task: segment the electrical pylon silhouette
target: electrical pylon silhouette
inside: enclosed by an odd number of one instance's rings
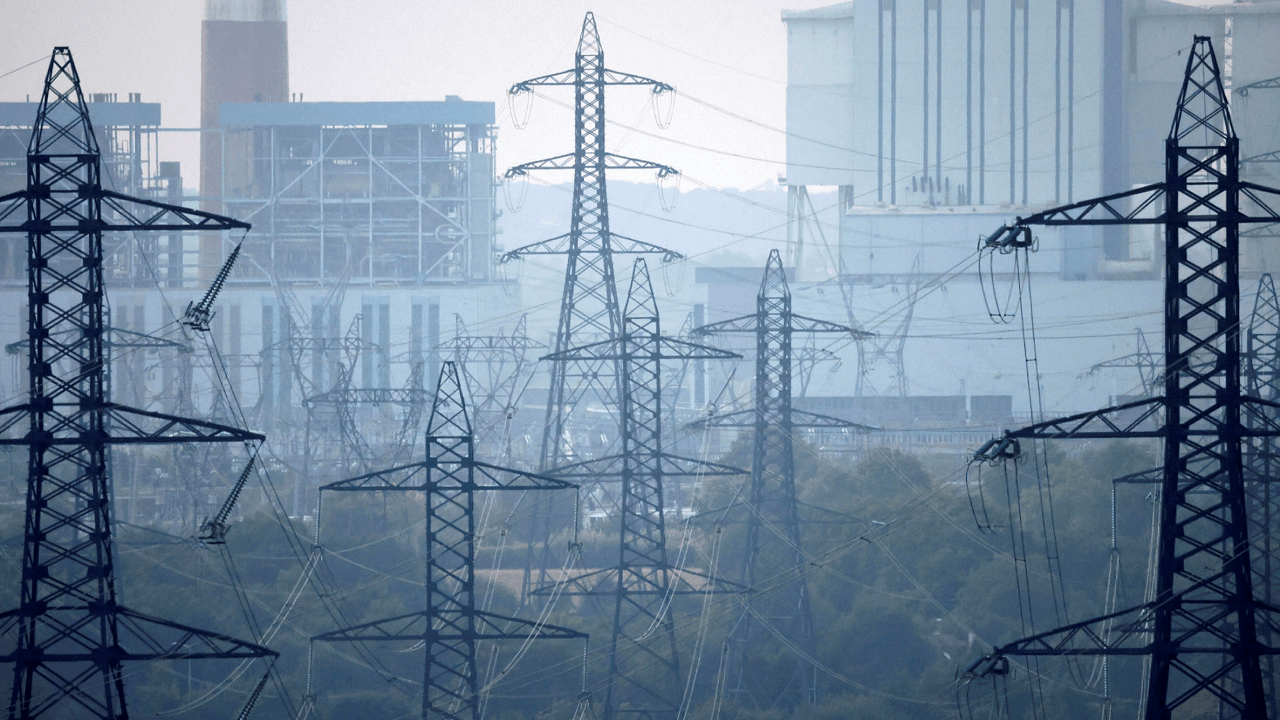
[[[605,87],[622,85],[650,87],[655,94],[674,91],[667,83],[607,68],[593,13],[585,13],[574,68],[516,83],[509,91],[512,95],[554,85],[575,88],[575,146],[573,152],[512,167],[505,173],[508,179],[539,170],[572,169],[575,178],[569,233],[507,252],[505,259],[536,255],[566,255],[566,273],[552,357],[567,357],[563,353],[582,344],[618,338],[621,320],[613,257],[617,253],[661,253],[665,258],[680,257],[668,249],[613,233],[609,221],[606,170],[627,169],[655,170],[662,177],[678,172],[669,166],[606,152]],[[553,360],[539,463],[543,472],[574,461],[570,416],[593,395],[612,420],[608,432],[616,433],[618,419],[618,362],[610,360]],[[534,533],[542,533],[544,550],[537,583],[546,582],[548,535],[559,511],[539,506]],[[526,568],[525,591],[530,590],[530,558]],[[590,498],[594,493],[590,487],[583,491]]]
[[[749,591],[768,578],[772,591],[755,599],[749,595],[743,600],[743,617],[737,625],[730,690],[740,697],[751,694],[742,677],[752,642],[764,639],[760,625],[769,620],[769,633],[776,633],[797,653],[797,674],[789,686],[801,705],[817,702],[817,670],[813,660],[816,644],[806,569],[809,563],[803,549],[795,486],[794,429],[805,427],[866,431],[867,427],[832,417],[792,408],[793,355],[792,338],[795,333],[835,333],[863,339],[867,334],[851,327],[793,314],[790,293],[780,254],[774,249],[769,256],[757,298],[756,313],[695,328],[696,334],[743,333],[756,335],[754,408],[711,417],[693,426],[750,428],[753,433],[751,477],[747,495],[747,535],[743,579]]]
[[[1038,634],[999,647],[968,668],[970,678],[1008,673],[1008,656],[1142,656],[1150,659],[1144,716],[1148,720],[1170,720],[1202,697],[1217,702],[1219,719],[1263,720],[1268,714],[1260,658],[1278,651],[1262,641],[1260,626],[1277,627],[1277,610],[1256,598],[1246,495],[1245,449],[1252,439],[1280,437],[1277,402],[1248,394],[1242,384],[1239,242],[1241,224],[1271,223],[1280,218],[1280,191],[1240,180],[1238,140],[1210,38],[1195,37],[1166,147],[1165,181],[1124,192],[1043,211],[1000,230],[986,241],[989,247],[1031,246],[1031,225],[1162,225],[1165,237],[1164,368],[1162,396],[1029,426],[1006,434],[982,460],[1007,460],[1017,456],[1019,439],[1158,437],[1163,443],[1163,465],[1153,472],[1159,479],[1159,516],[1155,598],[1142,605]]]
[[[222,216],[123,195],[102,188],[102,158],[69,48],[54,48],[27,152],[28,188],[0,198],[0,231],[28,235],[28,402],[0,410],[0,444],[26,446],[29,452],[20,607],[0,614],[1,662],[14,663],[9,718],[65,717],[128,718],[123,663],[154,660],[275,658],[275,652],[251,643],[138,613],[122,604],[117,597],[108,450],[110,445],[262,441],[264,436],[237,428],[126,407],[113,403],[106,393],[105,319],[102,239],[104,231],[163,231],[249,229],[247,224]],[[26,424],[25,435],[14,438],[10,433]],[[21,224],[4,224],[22,216]]]
[[[617,480],[621,485],[618,565],[578,575],[565,593],[613,598],[613,621],[605,686],[604,720],[615,720],[620,714],[635,713],[657,720],[674,718],[679,710],[684,686],[677,649],[672,602],[677,595],[711,592],[716,584],[731,585],[691,570],[676,568],[667,550],[665,479],[681,476],[709,476],[742,474],[738,469],[672,454],[663,450],[663,392],[661,360],[734,359],[741,355],[661,335],[659,315],[646,262],[640,257],[634,264],[620,337],[572,349],[560,356],[549,356],[551,360],[618,361],[621,372],[621,452],[596,460],[564,466],[556,470],[557,478]]]
[[[406,643],[421,642],[425,657],[421,719],[480,720],[480,691],[476,657],[477,644],[482,641],[523,640],[533,636],[548,639],[586,638],[583,632],[489,612],[478,609],[475,588],[476,523],[475,494],[481,491],[531,491],[573,488],[572,484],[557,479],[502,467],[475,460],[475,444],[459,373],[454,362],[443,362],[426,434],[426,460],[324,485],[322,491],[349,492],[400,492],[424,494],[426,509],[426,606],[424,610],[366,623],[316,636],[312,640],[332,642],[388,641]]]

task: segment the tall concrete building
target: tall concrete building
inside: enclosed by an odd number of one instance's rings
[[[822,264],[812,251],[800,279],[843,278],[851,306],[885,332],[905,306],[900,292],[913,283],[933,284],[918,300],[905,359],[915,393],[1014,393],[1016,409],[1028,409],[1032,366],[1037,366],[1047,409],[1086,408],[1133,389],[1139,378],[1089,374],[1092,364],[1131,352],[1135,327],[1159,336],[1161,238],[1150,227],[1042,229],[1028,267],[1015,268],[1008,257],[975,263],[977,240],[1013,218],[1050,206],[1121,191],[1163,178],[1164,146],[1193,35],[1210,36],[1230,83],[1235,123],[1242,138],[1243,176],[1274,184],[1280,138],[1274,119],[1280,109],[1280,56],[1273,50],[1280,35],[1280,2],[1238,2],[1205,9],[1163,0],[972,0],[956,4],[934,0],[855,0],[818,9],[782,13],[788,36],[787,183],[794,198],[793,226],[811,226],[816,218],[806,194],[810,186],[837,186],[839,203],[825,220],[836,226],[837,262]],[[1273,237],[1247,237],[1243,243],[1246,293],[1261,272],[1280,269]],[[1033,300],[1038,343],[1025,348],[1018,342]]]

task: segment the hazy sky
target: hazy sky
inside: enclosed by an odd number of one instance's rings
[[[609,67],[667,81],[683,93],[776,128],[785,124],[786,37],[780,10],[825,6],[830,0],[651,0],[642,3],[611,0],[599,2],[431,2],[400,0],[294,0],[288,7],[291,87],[308,101],[413,100],[442,99],[445,94],[498,102],[499,167],[571,150],[572,113],[546,99],[535,99],[529,125],[524,131],[513,128],[504,93],[514,81],[570,67],[584,11],[595,10]],[[56,44],[72,47],[86,92],[141,92],[144,100],[162,102],[164,126],[189,128],[198,125],[201,0],[15,0],[0,25],[0,75],[46,54]],[[777,177],[784,157],[783,135],[705,108],[687,98],[677,99],[671,127],[657,128],[647,90],[618,87],[608,95],[609,118],[671,140],[650,138],[614,125],[609,128],[610,149],[674,165],[687,174],[685,182],[749,188]],[[0,78],[0,100],[19,100],[39,92],[45,63]],[[164,158],[181,160],[189,184],[196,182],[194,135],[166,134],[162,144]],[[560,102],[572,103],[571,89],[546,91]],[[698,148],[708,148],[772,161],[749,160]]]

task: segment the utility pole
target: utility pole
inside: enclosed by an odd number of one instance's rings
[[[986,241],[989,248],[1030,247],[1032,225],[1160,225],[1165,231],[1164,375],[1162,396],[1025,427],[989,444],[978,460],[1005,461],[1018,457],[1020,440],[1155,437],[1163,442],[1163,465],[1155,471],[1159,478],[1159,518],[1154,600],[1141,605],[1032,636],[998,647],[968,668],[969,678],[1008,674],[1010,656],[1136,656],[1149,659],[1144,716],[1148,720],[1165,720],[1187,713],[1187,704],[1205,697],[1216,699],[1219,718],[1257,720],[1267,718],[1267,702],[1260,658],[1277,653],[1260,628],[1277,623],[1274,609],[1257,598],[1247,508],[1246,455],[1251,439],[1280,437],[1277,402],[1247,394],[1241,382],[1239,239],[1241,224],[1270,223],[1280,217],[1280,191],[1239,180],[1239,146],[1210,38],[1197,36],[1191,49],[1174,119],[1167,139],[1165,181],[1124,192],[1043,211],[998,231]]]
[[[575,147],[573,152],[512,167],[505,173],[508,179],[539,170],[572,169],[575,180],[569,233],[507,252],[504,260],[536,255],[566,255],[566,270],[553,356],[562,357],[569,349],[585,343],[618,338],[621,318],[613,261],[614,253],[660,253],[667,259],[680,256],[661,247],[612,233],[609,222],[606,170],[637,169],[656,171],[660,178],[678,173],[669,166],[606,152],[605,87],[610,86],[646,86],[655,94],[674,91],[671,86],[652,79],[607,68],[594,16],[590,11],[585,15],[573,69],[518,82],[508,92],[512,95],[542,87],[571,86],[575,93]],[[618,419],[617,361],[552,361],[545,425],[543,429],[539,468],[543,472],[573,461],[575,451],[570,440],[571,415],[592,394],[615,423]],[[549,537],[554,508],[539,508],[535,531]],[[539,582],[544,582],[548,547],[544,540]]]
[[[661,335],[659,315],[645,259],[637,258],[633,270],[620,337],[595,343],[546,358],[555,361],[571,359],[618,362],[621,372],[621,453],[556,469],[557,477],[575,480],[619,480],[621,485],[618,565],[575,577],[569,594],[603,596],[613,599],[613,621],[605,689],[604,720],[615,720],[622,713],[638,713],[656,720],[673,720],[680,708],[683,687],[671,604],[675,595],[711,592],[718,580],[671,564],[667,547],[665,478],[680,476],[707,476],[741,474],[741,470],[667,453],[663,448],[662,360],[734,359],[741,355]]]
[[[572,484],[557,479],[492,465],[475,459],[474,440],[458,370],[452,361],[442,365],[427,430],[425,460],[324,485],[321,491],[422,493],[425,497],[427,552],[425,610],[353,626],[312,637],[312,641],[339,642],[391,641],[406,645],[418,643],[425,654],[421,719],[480,720],[480,689],[476,658],[477,643],[484,641],[524,640],[532,636],[547,639],[586,638],[583,632],[484,611],[477,607],[475,583],[476,534],[475,496],[478,491],[535,491],[573,488]]]
[[[257,645],[138,613],[120,603],[116,594],[109,445],[263,441],[264,436],[233,427],[121,406],[107,397],[102,237],[105,231],[125,232],[248,229],[248,224],[217,215],[123,195],[101,187],[102,158],[69,48],[54,48],[28,150],[28,188],[0,198],[0,231],[28,235],[28,322],[30,401],[0,411],[0,444],[27,446],[29,456],[20,606],[0,615],[4,637],[0,661],[14,665],[9,718],[86,716],[115,720],[127,719],[123,663],[154,660],[275,658],[278,653]],[[12,432],[26,426],[25,435],[15,438]]]
[[[780,254],[774,249],[769,256],[758,295],[756,313],[696,328],[697,334],[744,333],[756,335],[755,408],[711,417],[694,426],[750,428],[753,432],[752,468],[747,495],[747,529],[744,584],[752,591],[767,579],[771,585],[769,594],[743,599],[743,614],[736,626],[734,668],[737,695],[751,693],[743,677],[751,648],[773,632],[797,653],[797,672],[787,687],[799,691],[790,704],[814,705],[817,701],[817,670],[813,660],[816,644],[806,570],[808,560],[803,549],[795,486],[794,429],[806,427],[867,431],[865,426],[823,415],[792,409],[792,336],[797,333],[834,333],[860,337],[866,334],[851,327],[794,314]],[[757,704],[772,705],[772,698]]]

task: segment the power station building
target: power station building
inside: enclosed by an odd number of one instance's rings
[[[1138,393],[1138,372],[1090,372],[1094,364],[1134,352],[1135,328],[1160,336],[1163,238],[1151,226],[1043,229],[1025,266],[1011,255],[978,257],[979,240],[1018,215],[1163,180],[1164,147],[1193,36],[1210,36],[1229,81],[1235,126],[1242,139],[1243,178],[1274,184],[1277,167],[1280,58],[1273,47],[1280,25],[1280,2],[1247,2],[1204,8],[1160,0],[975,0],[958,4],[928,0],[856,0],[812,10],[783,12],[788,40],[786,184],[792,196],[792,236],[809,244],[800,279],[830,283],[838,277],[866,330],[891,334],[909,296],[916,298],[904,359],[914,395],[1014,393],[1014,414],[1029,412],[1037,383],[1044,388],[1042,409],[1057,412],[1096,406],[1111,396]],[[1249,299],[1261,273],[1280,269],[1274,228],[1263,228],[1242,239],[1243,294]],[[813,250],[819,216],[834,210],[836,231],[827,234],[838,249],[827,256]],[[816,186],[839,188],[835,208],[815,207],[808,190]]]

